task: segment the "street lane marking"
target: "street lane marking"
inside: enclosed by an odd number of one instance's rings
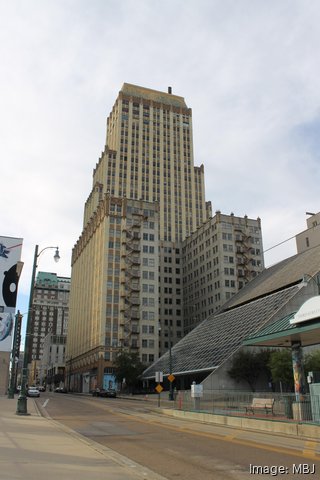
[[[43,402],[42,406],[44,409],[47,405],[50,399],[46,399],[44,403]]]

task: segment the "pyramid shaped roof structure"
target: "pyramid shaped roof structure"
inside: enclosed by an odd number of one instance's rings
[[[320,245],[289,258],[265,270],[249,283],[225,304],[221,310],[205,319],[193,330],[179,341],[171,350],[171,370],[174,375],[182,375],[191,373],[208,371],[208,374],[216,369],[240,348],[244,339],[261,328],[297,310],[306,298],[297,298],[303,285],[302,281],[307,277],[311,282],[320,269]],[[155,377],[155,372],[162,371],[166,375],[170,370],[170,356],[168,351],[144,371],[142,377],[144,379],[150,379]]]

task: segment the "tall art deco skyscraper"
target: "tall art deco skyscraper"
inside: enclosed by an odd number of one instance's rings
[[[136,351],[146,366],[155,360],[183,335],[182,241],[211,216],[211,204],[205,201],[203,166],[194,166],[191,109],[187,107],[184,98],[172,94],[170,86],[166,93],[124,83],[107,121],[107,131],[105,148],[93,172],[92,190],[85,204],[83,231],[73,250],[69,325],[67,345],[67,380],[71,389],[86,391],[96,386],[107,386],[113,382],[113,360],[121,349]]]

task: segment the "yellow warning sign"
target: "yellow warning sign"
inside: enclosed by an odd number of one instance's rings
[[[158,384],[155,389],[159,394],[162,392],[163,388],[160,384]]]
[[[168,379],[171,383],[172,382],[175,380],[175,376],[172,374],[171,373],[168,377]]]

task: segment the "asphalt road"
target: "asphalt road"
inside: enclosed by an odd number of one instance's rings
[[[259,478],[270,479],[276,476],[290,480],[312,478],[320,478],[320,464],[319,445],[313,441],[303,441],[283,436],[235,429],[170,418],[157,413],[155,404],[151,402],[125,399],[114,399],[94,398],[77,395],[48,393],[41,396],[37,403],[41,412],[82,435],[111,449],[160,474],[169,480],[238,480]]]

